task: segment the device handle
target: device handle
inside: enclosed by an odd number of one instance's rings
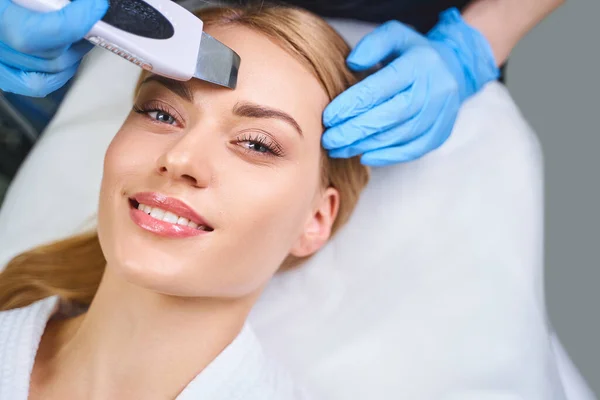
[[[102,20],[97,22],[85,38],[94,44],[104,48],[154,73],[178,80],[189,80],[194,76],[202,36],[203,22],[189,11],[170,0],[110,0],[110,6]],[[33,11],[50,12],[59,10],[71,2],[68,0],[11,0],[15,3]]]

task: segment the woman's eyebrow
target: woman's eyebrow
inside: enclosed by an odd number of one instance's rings
[[[249,102],[238,102],[233,109],[233,113],[238,116],[250,118],[272,118],[281,120],[291,125],[303,138],[303,132],[297,121],[290,115],[280,110],[255,103]],[[193,92],[186,82],[179,81],[154,74],[152,74],[143,80],[142,84],[150,82],[156,82],[162,85],[166,88],[189,102],[194,102],[194,97]]]
[[[168,89],[189,102],[193,102],[194,99],[193,92],[188,85],[184,82],[179,81],[154,74],[152,74],[143,80],[142,84],[153,81],[158,83],[162,85]]]
[[[298,132],[301,137],[303,137],[303,133],[301,128],[297,121],[290,115],[280,110],[249,102],[238,102],[233,109],[233,113],[238,116],[250,118],[272,118],[281,120],[289,124]]]

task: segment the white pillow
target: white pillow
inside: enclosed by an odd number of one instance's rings
[[[464,105],[451,138],[442,148],[416,162],[376,170],[349,224],[316,257],[298,269],[275,277],[250,317],[267,351],[287,365],[300,381],[324,399],[565,399],[553,347],[561,344],[553,341],[544,306],[542,260],[542,177],[540,147],[503,86],[494,82]],[[19,171],[8,192],[0,214],[0,266],[24,250],[47,241],[79,232],[96,212],[104,151],[131,107],[132,93],[139,69],[107,52],[94,50],[85,62],[75,83],[56,116]],[[583,393],[570,399],[594,398],[563,352],[560,367],[570,393]]]

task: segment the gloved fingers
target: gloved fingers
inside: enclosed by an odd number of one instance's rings
[[[0,42],[19,52],[41,57],[45,56],[49,50],[57,50],[59,54],[71,45],[84,37],[98,20],[102,18],[108,8],[108,0],[75,0],[60,10],[53,12],[43,13],[35,12],[15,4],[8,0],[0,0]],[[52,53],[51,58],[57,56]]]
[[[34,97],[44,97],[63,86],[67,81],[73,77],[79,65],[78,63],[58,73],[51,74],[32,72],[25,72],[0,63],[0,80],[5,86],[0,87],[1,90],[12,93]]]
[[[426,104],[428,95],[428,88],[422,86],[427,84],[426,80],[416,82],[407,90],[399,93],[390,99],[367,111],[340,124],[333,126],[325,131],[322,138],[322,144],[325,149],[330,150],[346,147],[377,133],[387,131],[409,120],[419,113]]]
[[[82,39],[74,43],[69,46],[41,51],[35,53],[35,55],[28,54],[32,57],[36,57],[40,59],[44,59],[49,61],[56,59],[60,57],[64,54],[69,51],[69,49],[78,44],[77,53],[83,53],[82,57],[90,50],[95,46],[92,43],[84,39]]]
[[[95,46],[92,43],[84,39],[83,39],[76,42],[69,47],[65,49],[58,49],[50,50],[38,53],[38,58],[46,59],[51,60],[56,59],[60,57],[64,54],[68,52],[73,48],[75,48],[74,53],[71,57],[75,57],[79,55],[80,59]]]
[[[417,77],[418,73],[419,65],[415,63],[415,57],[411,57],[411,53],[404,56],[397,58],[385,67],[352,86],[335,98],[325,109],[323,115],[323,122],[325,126],[330,127],[340,123],[365,112],[389,99],[393,96],[411,86]]]
[[[44,97],[48,94],[54,92],[62,87],[75,75],[80,64],[80,62],[75,64],[60,72],[52,74],[48,74],[46,77],[45,91],[40,91],[41,95],[40,97]]]
[[[47,59],[16,52],[0,42],[0,58],[5,65],[27,72],[57,73],[79,62],[83,57],[94,45],[84,40],[77,42],[63,53],[56,58],[52,59]]]
[[[434,104],[438,102],[430,102],[427,107],[422,110],[412,118],[399,125],[387,130],[368,136],[361,140],[345,147],[333,149],[329,153],[330,157],[335,158],[347,158],[375,150],[401,145],[409,142],[425,134],[430,133],[430,129],[436,123],[436,118],[441,110],[441,105]]]
[[[442,112],[430,129],[420,136],[409,142],[384,148],[381,148],[363,153],[361,157],[361,163],[367,166],[375,167],[391,165],[396,163],[413,161],[438,148],[444,143],[451,133],[458,112],[459,104],[456,98],[448,98]]]
[[[398,21],[388,21],[378,27],[372,32],[364,36],[347,58],[347,63],[351,69],[358,71],[362,71],[373,67],[379,63],[383,62],[391,57],[396,57],[413,46],[427,43],[427,39],[422,35],[413,29]]]
[[[329,156],[332,158],[348,158],[374,150],[404,143],[410,140],[413,132],[411,121],[395,127],[383,132],[365,138],[359,141],[345,147],[339,148],[329,151]]]

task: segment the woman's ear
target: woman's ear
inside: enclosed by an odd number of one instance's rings
[[[338,190],[332,187],[329,187],[320,193],[320,198],[317,199],[316,207],[305,225],[303,230],[300,236],[290,252],[290,254],[296,257],[306,257],[311,255],[317,251],[327,242],[331,235],[331,230],[339,209],[340,196]]]

